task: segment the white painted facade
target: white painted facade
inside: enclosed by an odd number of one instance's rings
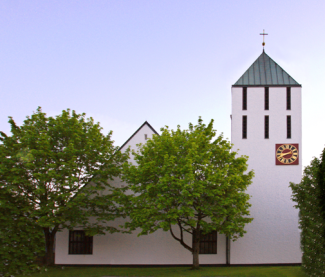
[[[301,86],[291,86],[291,110],[286,110],[286,86],[269,86],[269,110],[264,110],[264,86],[247,86],[247,110],[242,110],[242,86],[232,86],[232,113],[231,140],[234,145],[234,150],[240,149],[237,154],[249,156],[249,170],[253,169],[255,173],[253,184],[249,186],[247,193],[251,196],[250,202],[252,206],[250,210],[253,222],[245,226],[247,233],[236,241],[230,243],[230,264],[272,264],[301,263],[300,234],[298,227],[298,211],[291,200],[292,193],[288,182],[300,182],[302,173],[301,156],[299,156],[299,165],[275,165],[275,145],[287,143],[299,144],[299,152],[302,152],[301,107]],[[138,237],[136,232],[132,234],[123,234],[119,233],[93,236],[93,255],[68,255],[69,233],[68,229],[56,234],[55,259],[55,264],[122,265],[163,265],[192,264],[192,254],[172,238],[171,234],[160,230],[150,235]],[[200,264],[226,264],[226,237],[218,233],[217,254],[200,255]],[[135,150],[138,143],[146,143],[145,136],[150,139],[155,132],[149,124],[145,122],[127,142],[122,146],[121,151],[125,151],[128,146]],[[247,115],[247,139],[242,138],[242,115]],[[264,138],[264,115],[269,115],[269,139]],[[291,114],[291,139],[287,139],[286,124],[286,116]],[[114,183],[117,187],[124,183],[117,178]],[[123,221],[117,220],[111,224],[117,227]],[[185,241],[191,245],[191,237],[185,235]],[[175,234],[179,230],[175,228]]]
[[[93,255],[68,255],[69,230],[65,230],[57,234],[56,243],[56,254],[55,263],[60,265],[69,264],[81,265],[80,264],[88,265],[92,264],[97,265],[163,265],[192,264],[192,254],[182,246],[177,241],[173,239],[169,232],[164,232],[159,230],[152,234],[144,236],[137,237],[137,233],[129,234],[123,234],[119,233],[93,236]],[[200,255],[200,264],[225,264],[226,260],[225,255],[225,239],[224,235],[218,235],[217,254],[209,255]],[[191,239],[188,235],[185,241],[190,244]]]
[[[138,237],[137,232],[130,234],[123,234],[119,233],[102,235],[97,235],[93,237],[93,255],[69,255],[69,231],[66,229],[56,234],[55,263],[60,265],[69,264],[81,265],[79,264],[110,265],[162,265],[167,264],[171,265],[184,264],[192,265],[192,254],[178,242],[172,238],[171,233],[159,230],[152,234]],[[200,255],[200,264],[226,264],[226,236],[218,234],[217,254],[210,254]],[[129,146],[133,149],[137,149],[136,145],[140,143],[146,143],[145,136],[150,139],[155,132],[145,123],[126,144],[122,146],[121,151],[125,151]],[[186,243],[191,245],[191,237],[184,233]],[[121,220],[117,220],[110,225],[117,226],[123,223]],[[115,180],[115,185],[119,186],[124,183],[119,180]],[[175,227],[174,232],[178,235],[178,227]]]
[[[239,149],[239,155],[248,155],[249,170],[254,170],[255,174],[253,184],[249,186],[247,193],[252,196],[249,202],[253,205],[250,210],[253,221],[245,227],[246,233],[243,238],[231,243],[231,253],[230,260],[231,264],[301,263],[302,254],[300,248],[300,232],[298,228],[298,210],[294,208],[294,204],[291,200],[292,191],[289,187],[289,182],[300,183],[302,175],[301,155],[299,159],[299,165],[275,165],[275,144],[286,143],[298,143],[300,154],[302,150],[301,109],[301,87],[291,87],[291,110],[286,110],[286,87],[269,87],[269,110],[264,110],[264,87],[247,87],[247,110],[242,110],[242,87],[232,87],[232,135],[231,140],[235,150]],[[291,139],[287,139],[286,122],[287,115],[291,115],[292,134]],[[247,139],[242,138],[242,115],[247,115]],[[264,138],[264,115],[269,115],[269,139]]]

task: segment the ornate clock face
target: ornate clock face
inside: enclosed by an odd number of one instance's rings
[[[297,144],[276,144],[276,165],[298,165],[299,163],[299,145]]]

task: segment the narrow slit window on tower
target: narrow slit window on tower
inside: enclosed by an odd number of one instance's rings
[[[286,102],[287,104],[287,110],[291,110],[291,87],[287,87],[287,95],[286,93],[287,98],[286,96],[287,100]]]
[[[269,110],[269,87],[265,87],[265,98],[264,96],[265,100],[265,110]]]
[[[290,139],[291,139],[291,117],[289,114],[287,117],[287,138]]]
[[[243,139],[247,139],[247,117],[245,114],[242,118],[242,137]]]
[[[145,140],[149,139],[148,138],[146,133],[144,136],[145,136]]]
[[[267,115],[265,115],[264,124],[264,133],[265,139],[268,139],[269,137],[269,116]]]
[[[247,87],[243,87],[242,96],[242,108],[243,110],[247,110]]]

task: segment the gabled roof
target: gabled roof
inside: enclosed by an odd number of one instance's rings
[[[133,133],[133,135],[118,149],[120,150],[136,135],[143,127],[143,126],[147,125],[155,134],[159,135],[155,129],[146,121]]]
[[[277,86],[301,86],[286,72],[274,61],[263,51],[262,54],[258,58],[239,79],[233,86]]]

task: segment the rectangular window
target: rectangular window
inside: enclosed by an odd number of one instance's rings
[[[290,139],[291,139],[291,117],[289,114],[287,117],[287,138]]]
[[[287,87],[287,96],[286,94],[287,98],[286,96],[287,100],[286,102],[287,104],[287,108],[285,109],[290,110],[291,110],[291,87]]]
[[[199,254],[217,254],[217,231],[212,231],[211,233],[206,234],[204,235],[202,234],[201,233]]]
[[[264,126],[265,127],[264,130],[265,139],[268,139],[269,137],[269,116],[267,115],[265,115]]]
[[[242,96],[242,108],[243,110],[247,110],[247,87],[243,87]]]
[[[87,236],[85,235],[85,231],[81,230],[77,231],[69,231],[69,254],[92,254],[93,250],[93,237]]]
[[[247,117],[245,114],[242,118],[242,137],[243,139],[247,139]]]
[[[265,101],[265,110],[269,110],[269,87],[265,87],[265,98],[264,96],[265,100],[264,103]]]

